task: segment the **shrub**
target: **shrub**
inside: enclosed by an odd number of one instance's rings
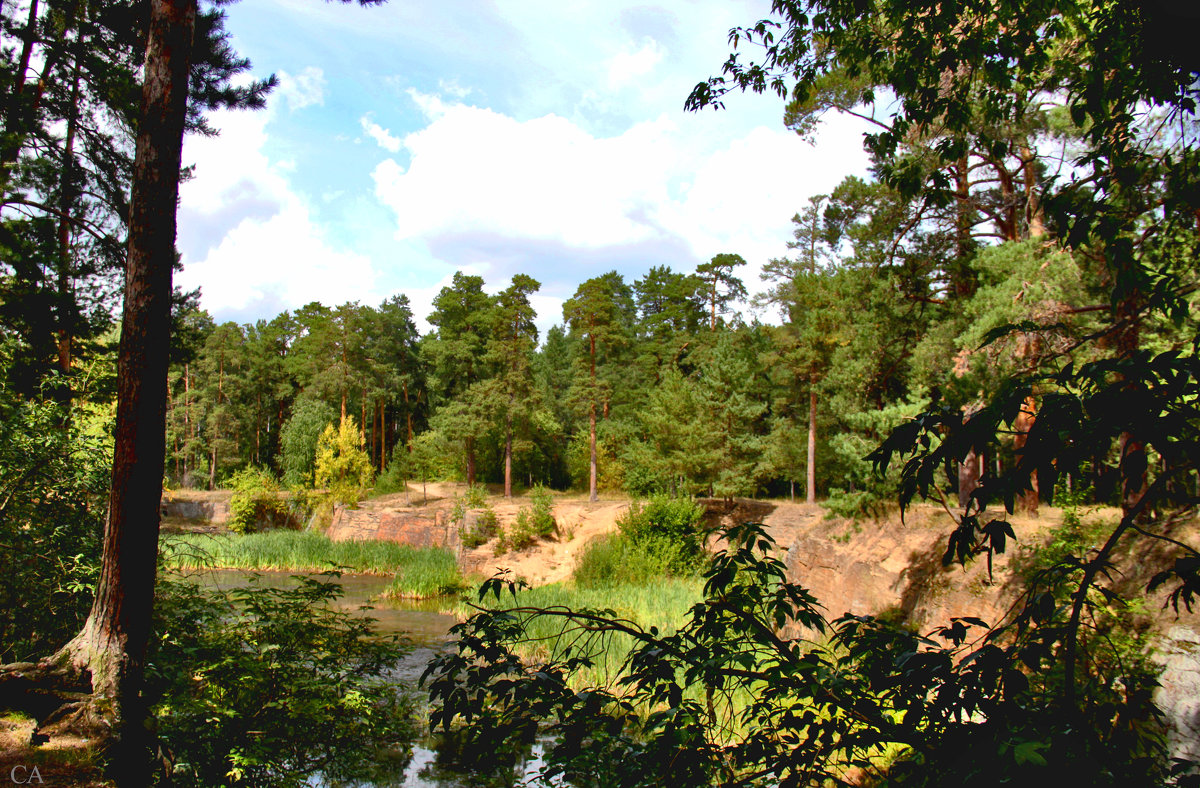
[[[556,522],[553,515],[553,496],[543,485],[536,485],[530,492],[531,505],[520,509],[517,514],[515,522],[507,534],[501,531],[495,554],[500,555],[509,550],[519,550],[533,545],[556,532]]]
[[[375,481],[374,494],[379,495],[385,495],[400,492],[404,492],[407,488],[407,482],[411,475],[409,452],[401,446],[398,450],[394,451],[391,459],[387,464],[385,471],[378,476]]]
[[[530,504],[530,516],[533,532],[538,538],[545,538],[556,532],[557,526],[553,513],[554,501],[551,492],[543,485],[537,484],[529,492]]]
[[[576,585],[582,588],[603,588],[624,585],[641,585],[660,579],[669,573],[670,551],[648,549],[646,545],[636,543],[626,535],[617,533],[604,535],[588,543],[579,555],[572,575]]]
[[[499,528],[497,517],[488,504],[486,487],[478,485],[470,485],[462,496],[455,496],[454,503],[451,512],[451,521],[459,523],[459,533],[463,546],[470,549],[481,545],[498,534]]]
[[[112,456],[103,441],[80,434],[80,425],[74,422],[64,428],[64,413],[54,405],[18,401],[0,384],[0,543],[4,558],[4,575],[0,590],[0,663],[24,660],[56,650],[80,629],[91,604],[92,588],[99,573],[99,559]]]
[[[343,419],[336,431],[331,424],[323,431],[318,442],[315,466],[315,482],[317,486],[327,488],[334,501],[350,506],[356,505],[372,485],[374,473],[368,456],[363,449],[363,439],[352,417]]]
[[[704,561],[704,540],[699,525],[704,513],[703,506],[689,499],[657,495],[644,504],[634,502],[627,511],[617,522],[619,530],[642,550],[655,556],[655,560],[662,561],[667,572],[681,575],[694,574]]]
[[[280,490],[272,476],[264,470],[251,466],[237,472],[229,479],[229,486],[233,489],[228,526],[234,533],[245,534],[258,530],[261,525],[283,525],[288,521],[289,507],[280,497]]]
[[[280,457],[280,467],[283,473],[283,483],[290,487],[311,487],[314,482],[315,459],[320,438],[326,427],[334,422],[337,414],[327,403],[306,397],[301,397],[296,400],[290,417],[283,425],[280,435],[281,450]]]
[[[336,608],[342,588],[329,578],[299,578],[296,586],[274,589],[256,584],[227,592],[206,590],[187,582],[161,580],[155,608],[157,619],[147,665],[148,692],[172,786],[217,786],[306,785],[318,775],[329,784],[360,780],[392,784],[407,762],[415,734],[413,698],[390,674],[406,651],[396,638],[376,638],[370,620]]]

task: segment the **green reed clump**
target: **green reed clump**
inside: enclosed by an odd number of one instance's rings
[[[163,539],[163,551],[168,565],[181,569],[212,568],[314,572],[337,568],[350,572],[396,576],[387,594],[398,597],[429,597],[447,593],[462,585],[454,555],[448,549],[432,547],[418,548],[393,542],[368,540],[335,542],[321,533],[280,530],[243,535],[179,535]]]
[[[703,597],[703,582],[697,578],[661,577],[640,582],[611,584],[601,587],[582,588],[572,583],[559,583],[519,590],[514,607],[537,609],[609,610],[645,629],[656,626],[661,633],[672,632],[685,621],[688,610]],[[634,637],[621,633],[608,633],[598,637],[577,624],[556,616],[532,614],[526,620],[522,642],[517,651],[526,659],[537,662],[570,646],[574,654],[585,651],[593,655],[593,666],[573,676],[572,681],[581,685],[612,682],[621,672],[621,667],[634,645]],[[514,608],[513,596],[505,595],[499,602],[490,596],[483,603],[490,608]],[[463,616],[475,611],[463,604],[458,611]]]

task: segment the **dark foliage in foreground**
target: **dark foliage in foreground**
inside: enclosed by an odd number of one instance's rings
[[[715,555],[706,573],[705,598],[676,633],[664,633],[603,611],[521,608],[519,585],[498,577],[485,583],[480,595],[512,593],[516,602],[507,609],[481,610],[455,629],[458,650],[438,657],[427,670],[434,728],[454,737],[460,753],[517,753],[540,733],[548,734],[545,776],[561,775],[573,786],[774,785],[846,784],[864,776],[900,785],[1001,784],[1160,785],[1169,778],[1162,729],[1150,698],[1155,678],[1136,661],[1113,659],[1111,640],[1082,631],[1078,640],[1076,679],[1088,687],[1075,705],[1065,702],[1062,687],[1067,650],[1060,635],[1067,611],[1031,594],[1009,625],[990,630],[976,619],[959,619],[927,636],[906,632],[873,617],[847,616],[828,624],[814,599],[803,587],[786,581],[783,564],[771,556],[773,544],[760,525],[747,524],[727,530],[730,548]],[[620,675],[605,685],[581,687],[570,681],[614,632],[630,634],[637,642]],[[560,618],[563,630],[546,660],[529,662],[515,653],[533,616]],[[1087,598],[1086,610],[1100,608],[1104,598]]]

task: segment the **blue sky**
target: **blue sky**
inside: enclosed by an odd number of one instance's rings
[[[846,174],[866,172],[859,125],[847,118],[830,118],[812,147],[782,127],[782,102],[774,96],[732,95],[724,111],[685,114],[681,106],[694,84],[719,71],[728,53],[727,30],[766,17],[770,3],[706,0],[639,5],[596,2],[490,2],[394,3],[367,9],[315,0],[250,0],[227,8],[236,50],[253,60],[255,76],[277,73],[281,83],[262,112],[222,113],[212,119],[221,136],[186,140],[183,160],[197,169],[181,193],[179,243],[185,266],[179,284],[202,289],[202,303],[220,320],[252,321],[317,300],[330,305],[350,301],[376,304],[398,291],[408,294],[423,330],[431,299],[458,269],[481,275],[492,292],[504,289],[513,273],[529,273],[543,284],[535,300],[541,329],[561,321],[561,304],[583,280],[616,268],[631,282],[656,264],[687,272],[719,252],[738,252],[750,262],[743,276],[752,292],[762,287],[757,273],[768,259],[786,255],[792,216],[815,194],[830,191]]]

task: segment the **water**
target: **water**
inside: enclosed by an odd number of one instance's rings
[[[397,681],[415,687],[429,659],[449,644],[448,631],[456,622],[455,617],[444,612],[445,600],[386,600],[379,598],[390,582],[390,578],[371,575],[343,575],[339,580],[345,594],[335,603],[342,609],[357,612],[366,604],[373,608],[362,613],[376,619],[376,627],[382,634],[401,634],[412,643],[413,649],[394,672]],[[477,778],[438,768],[435,751],[418,743],[399,785],[403,788],[474,788],[480,784]],[[260,577],[259,584],[272,587],[289,585],[295,572],[253,572],[238,570],[204,570],[202,577],[216,587],[226,589],[247,586],[253,573]],[[542,746],[535,744],[527,759],[516,767],[515,785],[537,786],[542,784],[531,779],[540,771]],[[331,788],[319,775],[308,782],[312,788]],[[356,783],[355,788],[374,788],[373,782]]]

